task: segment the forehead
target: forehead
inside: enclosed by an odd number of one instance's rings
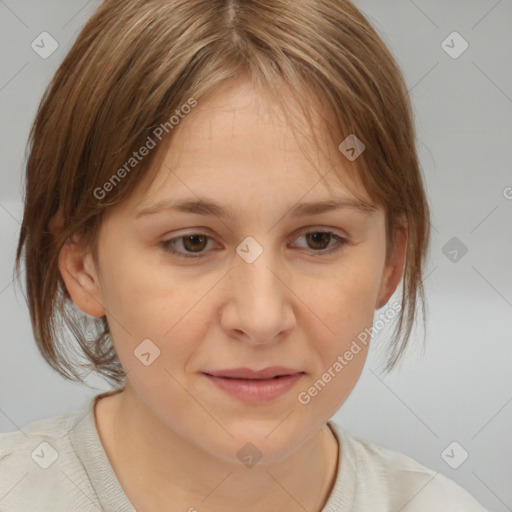
[[[304,148],[305,153],[310,157],[319,151],[332,155],[332,144],[320,135],[321,145],[314,144],[314,133],[323,130],[318,115],[309,121],[305,119],[297,103],[287,98],[286,103],[286,116],[279,103],[265,90],[255,90],[249,81],[239,79],[209,94],[201,100],[192,114],[183,120],[171,145],[172,153],[170,162],[177,164],[181,155],[185,154],[189,161],[196,155],[200,157],[206,152],[220,155],[228,153],[232,158],[241,155],[256,161],[275,160],[281,154],[280,162],[284,156],[291,161],[304,159],[305,155],[299,153],[300,145]]]
[[[238,198],[242,204],[255,191],[252,197],[262,206],[267,204],[264,198],[257,196],[264,192],[273,201],[286,195],[291,200],[308,194],[317,198],[350,196],[353,189],[371,203],[360,183],[355,180],[352,164],[341,155],[326,133],[320,117],[307,120],[293,102],[289,103],[291,117],[287,119],[274,99],[265,91],[256,91],[249,81],[243,79],[227,84],[202,98],[192,112],[181,120],[170,142],[164,149],[163,160],[149,189],[137,196],[137,205],[142,206],[177,195],[224,198],[224,202]],[[322,182],[321,175],[328,182],[329,188]]]

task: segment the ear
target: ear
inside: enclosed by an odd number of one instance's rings
[[[88,315],[96,317],[100,317],[106,314],[101,295],[101,289],[96,268],[91,254],[83,251],[83,247],[81,241],[78,237],[74,236],[65,243],[59,254],[58,266],[67,289],[75,305]]]
[[[378,298],[376,304],[376,309],[379,309],[387,303],[395,291],[401,279],[406,256],[407,242],[407,235],[408,231],[406,217],[402,217],[396,225],[393,235],[394,237],[394,249],[389,259],[384,268]]]

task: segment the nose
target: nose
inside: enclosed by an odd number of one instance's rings
[[[265,249],[256,259],[250,263],[241,257],[229,273],[224,284],[225,298],[221,312],[220,322],[223,329],[231,336],[252,344],[264,344],[277,341],[292,330],[296,321],[294,310],[294,294],[287,283],[290,279],[289,274],[270,249]]]

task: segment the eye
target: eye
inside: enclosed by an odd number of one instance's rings
[[[192,233],[185,235],[160,242],[159,245],[172,254],[176,254],[181,257],[190,258],[196,258],[201,257],[203,250],[207,245],[207,241],[212,239],[207,235],[199,233]],[[182,245],[186,250],[176,249],[175,244],[180,241],[182,241]],[[187,252],[191,250],[191,254]]]
[[[214,239],[202,233],[191,233],[160,242],[159,245],[166,251],[184,258],[201,258],[206,251],[204,249],[208,246],[208,242]],[[315,256],[321,256],[333,253],[341,249],[341,247],[347,243],[346,239],[337,235],[330,231],[314,230],[304,230],[299,234],[298,238],[304,237],[307,243]],[[335,242],[331,247],[326,249],[333,240]],[[176,248],[177,245],[183,248]]]
[[[307,229],[309,230],[304,230],[299,234],[299,238],[305,237],[305,239],[310,248],[314,248],[314,256],[322,256],[333,253],[339,250],[347,243],[346,239],[337,235],[329,231],[315,230]],[[331,241],[336,241],[330,248],[326,249]]]

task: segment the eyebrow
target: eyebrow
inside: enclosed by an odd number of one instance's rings
[[[200,198],[198,199],[186,199],[175,201],[163,200],[147,207],[135,213],[135,219],[163,212],[179,212],[190,213],[208,216],[216,216],[220,218],[227,218],[231,220],[235,220],[240,216],[230,207],[226,207],[214,201]],[[352,209],[368,214],[376,210],[375,206],[353,199],[342,199],[341,198],[316,202],[306,203],[298,203],[290,209],[289,214],[293,217],[300,217],[320,214],[331,211],[345,208]]]

